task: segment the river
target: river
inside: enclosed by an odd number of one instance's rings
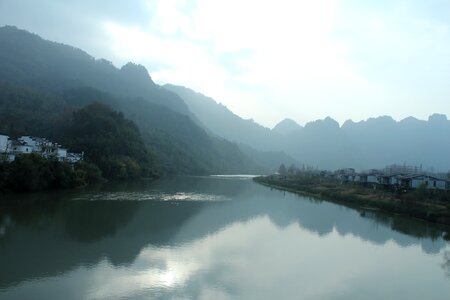
[[[108,184],[95,188],[3,197],[0,207],[0,299],[278,299],[450,299],[450,247],[448,228],[408,218],[378,212],[358,210],[261,186],[247,177],[182,177],[152,182],[144,180],[130,183]]]

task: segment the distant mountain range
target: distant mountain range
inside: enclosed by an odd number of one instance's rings
[[[359,122],[346,121],[341,127],[334,119],[328,118],[307,123],[304,127],[289,119],[283,120],[272,129],[260,125],[252,120],[245,120],[211,98],[184,87],[169,85],[162,87],[153,82],[145,67],[129,63],[118,69],[109,61],[94,58],[80,49],[42,39],[38,36],[11,26],[0,27],[0,81],[18,87],[30,87],[40,93],[46,93],[62,106],[56,111],[61,112],[84,106],[96,101],[106,103],[114,109],[122,112],[138,126],[146,146],[155,156],[166,173],[181,174],[244,173],[257,173],[274,171],[280,163],[312,166],[327,169],[353,167],[358,169],[379,168],[391,163],[410,164],[447,172],[450,168],[450,123],[445,116],[436,114],[424,121],[410,117],[398,122],[387,116],[378,117]],[[10,114],[20,103],[14,103],[9,106],[3,106],[0,117],[12,119],[19,117]],[[28,134],[3,126],[0,130],[5,134]],[[32,115],[32,108],[19,107],[28,110],[24,115]]]
[[[325,169],[333,169],[351,167],[359,169],[381,168],[389,164],[408,164],[441,171],[449,171],[450,165],[450,123],[445,115],[435,114],[425,121],[409,117],[398,122],[387,116],[383,116],[356,123],[350,120],[346,121],[341,127],[337,121],[329,117],[307,123],[304,127],[289,119],[285,119],[279,123],[271,130],[260,125],[251,120],[245,120],[236,115],[224,106],[210,98],[184,87],[165,85],[165,88],[176,93],[184,100],[188,107],[204,126],[215,134],[236,142],[248,145],[258,150],[280,151],[286,153],[288,157],[292,157],[297,163]],[[286,158],[287,165],[295,162]]]

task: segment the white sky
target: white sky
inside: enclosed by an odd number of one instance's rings
[[[155,82],[183,85],[210,96],[244,118],[250,118],[270,128],[283,118],[289,117],[302,124],[309,121],[330,116],[342,123],[347,119],[359,120],[381,115],[391,115],[397,120],[411,115],[423,119],[436,112],[450,115],[450,1],[395,0],[369,1],[346,0],[274,1],[238,0],[218,1],[208,0],[112,1],[0,0],[0,24],[14,25],[34,32],[45,38],[79,47],[98,58],[102,57],[112,61],[118,67],[129,61],[145,64]]]

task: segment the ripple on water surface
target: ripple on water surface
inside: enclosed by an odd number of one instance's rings
[[[118,192],[90,193],[71,199],[74,200],[101,201],[192,201],[211,202],[215,202],[230,201],[231,199],[223,195],[217,195],[201,193],[186,192],[168,193],[161,192],[155,191],[151,191],[147,192]]]

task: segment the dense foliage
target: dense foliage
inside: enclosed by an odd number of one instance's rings
[[[18,156],[15,161],[10,163],[0,162],[0,191],[36,191],[50,189],[70,188],[77,187],[98,182],[102,180],[101,171],[95,165],[83,162],[72,166],[68,163],[60,162],[56,160],[47,159],[37,154],[31,154]]]
[[[53,133],[53,126],[55,121],[67,108],[64,102],[55,95],[45,93],[26,87],[21,87],[10,84],[4,82],[0,82],[0,133],[12,136],[27,135],[32,135],[50,137]]]
[[[92,162],[99,166],[106,178],[111,179],[122,179],[137,178],[143,176],[156,176],[156,170],[151,164],[152,155],[146,148],[141,138],[138,128],[132,121],[125,119],[122,113],[116,112],[104,104],[98,103],[93,103],[73,113],[72,118],[61,128],[59,133],[64,144],[74,151],[86,153],[85,157],[87,161]]]
[[[79,91],[68,92],[63,95],[44,93],[31,88],[16,86],[6,83],[0,83],[0,132],[11,136],[30,135],[45,137],[58,142],[73,151],[86,153],[85,159],[101,168],[104,178],[111,179],[125,179],[143,176],[157,176],[156,166],[149,165],[152,158],[151,154],[143,143],[137,126],[129,120],[125,119],[122,113],[116,112],[105,104],[93,103],[93,99],[101,98],[102,93],[93,89],[89,89],[89,95]],[[84,108],[79,107],[91,103]],[[73,96],[78,93],[78,97]]]

